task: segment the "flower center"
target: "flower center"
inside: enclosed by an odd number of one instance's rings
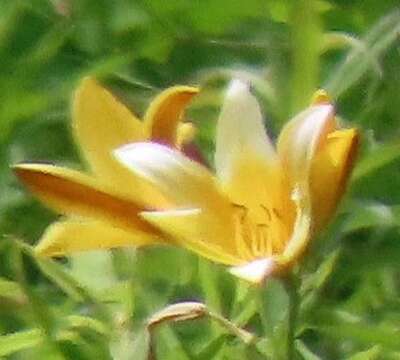
[[[232,203],[234,210],[235,242],[238,253],[246,260],[251,260],[255,258],[264,258],[283,251],[285,238],[284,233],[284,224],[282,220],[282,215],[276,208],[267,206],[260,203],[257,209],[250,209],[241,204]]]

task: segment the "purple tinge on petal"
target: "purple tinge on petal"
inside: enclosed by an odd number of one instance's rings
[[[197,145],[193,142],[192,142],[185,144],[181,150],[182,153],[192,160],[203,165],[208,168],[210,167],[204,156]],[[168,142],[160,140],[152,140],[154,141],[151,141],[164,146],[170,147],[172,148],[170,144]]]
[[[209,169],[209,165],[199,148],[195,143],[184,144],[182,151],[186,156],[195,161],[203,165]]]

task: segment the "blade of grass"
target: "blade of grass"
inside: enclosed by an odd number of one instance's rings
[[[334,71],[324,87],[333,97],[337,98],[354,84],[359,81],[361,77],[367,73],[370,68],[376,67],[376,62],[382,55],[393,43],[398,38],[398,34],[400,30],[400,10],[395,10],[390,13],[379,20],[371,29],[361,41],[364,45],[364,48],[354,47],[348,54],[338,68]]]
[[[7,356],[11,355],[16,352],[26,349],[34,347],[40,344],[43,340],[43,336],[41,330],[37,329],[32,329],[11,334],[0,336],[0,356]]]

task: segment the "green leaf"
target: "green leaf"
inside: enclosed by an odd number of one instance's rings
[[[129,352],[135,359],[140,360],[151,360],[153,351],[151,341],[151,337],[146,327],[140,331],[140,332],[136,333],[136,337],[133,344],[132,348],[132,352]],[[127,360],[133,358],[126,355],[126,348],[123,347],[120,349],[121,353],[119,357],[115,357],[122,360]]]
[[[385,144],[378,147],[374,147],[368,154],[364,155],[362,159],[359,160],[355,169],[353,173],[353,180],[356,181],[364,177],[369,175],[383,167],[400,158],[400,144]]]
[[[326,257],[319,266],[317,270],[313,274],[308,277],[302,282],[300,291],[302,295],[303,295],[309,291],[320,289],[324,285],[331,274],[337,261],[340,254],[340,250],[338,249],[332,252],[328,255]]]
[[[284,356],[286,349],[287,323],[287,319],[289,307],[289,299],[284,287],[280,281],[273,279],[268,279],[266,286],[262,288],[259,294],[260,297],[258,303],[259,312],[264,330],[264,334],[268,337],[268,341],[271,345],[273,353],[273,358],[279,359]]]
[[[215,358],[220,352],[223,348],[227,341],[229,337],[230,336],[226,334],[222,334],[211,341],[198,353],[195,359],[198,360],[207,360]]]
[[[94,309],[98,316],[102,318],[107,323],[111,320],[109,312],[107,308],[97,300],[97,298],[68,273],[64,267],[49,259],[43,259],[35,258],[40,268],[46,276],[56,284],[69,296],[77,302],[87,302],[94,305]]]
[[[48,259],[40,259],[36,259],[36,260],[42,272],[51,280],[61,288],[66,294],[77,302],[81,302],[88,297],[88,294],[76,280],[65,271],[67,270],[52,260]]]
[[[99,250],[95,251],[83,252],[71,255],[69,258],[71,269],[69,273],[72,277],[76,279],[78,283],[83,285],[85,289],[89,289],[92,293],[102,291],[110,288],[116,285],[117,281],[113,266],[111,252]],[[96,277],[92,275],[96,273]]]
[[[301,299],[301,304],[300,308],[304,311],[311,308],[317,301],[322,288],[323,288],[333,271],[340,255],[340,250],[338,249],[329,254],[314,273],[310,275],[302,282],[300,291]]]
[[[189,10],[187,15],[189,16],[195,29],[201,32],[214,35],[220,35],[230,28],[234,27],[239,21],[246,17],[259,16],[268,13],[267,4],[256,0],[248,0],[246,4],[239,2],[235,2],[224,0],[220,1],[206,0],[193,3],[193,8]]]
[[[400,350],[400,345],[398,338],[397,329],[386,326],[381,326],[377,325],[373,326],[361,322],[355,323],[332,323],[328,325],[318,326],[317,330],[332,338],[339,339],[350,339],[364,345],[376,344],[392,350]]]
[[[13,281],[5,279],[0,277],[0,297],[10,298],[14,300],[20,300],[25,298],[23,291],[21,289],[19,284]]]
[[[201,280],[201,284],[204,295],[205,301],[208,307],[221,314],[222,310],[220,288],[218,285],[219,275],[218,271],[215,271],[215,266],[206,261],[202,259],[199,262],[199,275]]]
[[[260,296],[258,307],[263,324],[266,333],[272,334],[276,327],[286,319],[287,311],[289,302],[288,297],[283,286],[282,286],[281,282],[274,279],[269,279],[265,287],[266,288],[261,289],[259,296]]]
[[[382,354],[382,350],[380,346],[376,345],[365,351],[359,352],[348,358],[345,360],[373,360],[380,359]]]
[[[344,225],[343,231],[348,232],[359,231],[357,230],[379,227],[385,227],[400,226],[400,206],[389,206],[381,203],[363,204],[361,203],[352,205],[349,210],[349,215]]]
[[[152,336],[154,347],[157,351],[157,353],[164,354],[174,354],[172,359],[181,360],[190,360],[191,356],[186,349],[185,345],[181,341],[174,331],[168,326],[162,326],[153,333]]]
[[[7,335],[0,336],[0,356],[10,355],[21,350],[34,347],[40,344],[43,340],[41,331],[38,329],[32,329],[34,330],[29,330],[11,334]]]
[[[335,49],[347,48],[356,49],[363,49],[363,43],[355,37],[347,33],[334,31],[330,32],[324,34],[323,40],[322,49],[321,48],[322,53]]]
[[[371,69],[375,69],[380,72],[378,60],[387,49],[398,39],[398,33],[400,29],[400,11],[394,10],[386,16],[380,19],[371,29],[361,41],[364,45],[363,48],[356,47],[351,50],[336,71],[332,73],[328,82],[324,87],[335,97],[339,96],[353,85]]]
[[[292,3],[290,23],[291,23],[292,57],[293,62],[290,88],[291,90],[292,102],[291,106],[292,115],[307,106],[313,93],[318,85],[318,80],[320,64],[320,45],[323,40],[323,31],[321,19],[318,7],[316,1],[303,0],[299,0]]]
[[[320,360],[322,359],[310,351],[306,345],[300,340],[296,340],[295,343],[296,350],[297,350],[304,360]]]
[[[108,333],[108,328],[100,321],[90,317],[78,315],[70,315],[67,319],[69,323],[71,328],[88,328],[95,331],[96,332],[103,335]]]

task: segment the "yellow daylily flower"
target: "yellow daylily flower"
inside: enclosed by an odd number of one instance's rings
[[[190,101],[198,92],[198,88],[183,86],[171,87],[158,95],[150,105],[142,122],[137,118],[122,104],[92,78],[85,78],[75,93],[72,108],[72,131],[77,144],[89,166],[91,172],[85,173],[51,165],[37,164],[19,164],[14,167],[15,172],[28,188],[46,204],[60,213],[66,215],[66,218],[49,226],[36,248],[38,254],[48,256],[61,255],[77,251],[133,245],[142,245],[165,241],[160,231],[139,216],[139,212],[148,209],[168,208],[172,206],[167,198],[147,180],[137,176],[120,164],[112,155],[112,150],[127,143],[142,141],[157,141],[178,149],[191,139],[193,130],[190,124],[181,122],[184,110]]]
[[[164,209],[139,212],[140,217],[178,244],[218,263],[229,265],[231,273],[255,283],[259,283],[268,276],[287,269],[296,262],[303,253],[310,240],[333,216],[336,206],[344,191],[353,164],[358,143],[358,133],[356,129],[341,129],[336,120],[333,106],[324,92],[318,93],[312,105],[286,124],[279,137],[276,149],[266,134],[259,105],[245,83],[235,79],[228,89],[217,126],[215,161],[216,175],[212,174],[207,168],[190,159],[180,152],[157,143],[133,143],[118,148],[114,153],[116,158],[135,174],[152,183],[174,206]]]

